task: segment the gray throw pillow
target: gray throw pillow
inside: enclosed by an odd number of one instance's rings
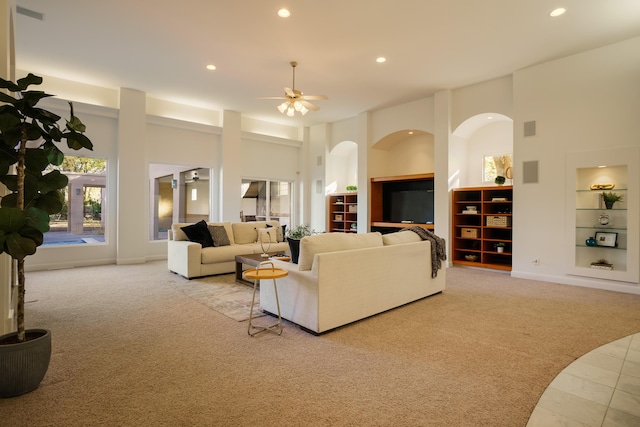
[[[230,245],[230,241],[227,234],[224,226],[213,225],[209,225],[209,231],[213,240],[213,246],[217,247]]]

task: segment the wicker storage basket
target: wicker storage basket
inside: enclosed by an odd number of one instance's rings
[[[511,226],[511,217],[505,216],[487,216],[486,219],[486,225],[492,227],[507,227]]]
[[[462,228],[461,231],[461,237],[464,238],[478,238],[478,229],[472,228]]]

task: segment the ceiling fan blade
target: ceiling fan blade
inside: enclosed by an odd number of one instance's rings
[[[308,109],[316,111],[320,108],[311,103],[305,100],[300,100],[299,102]]]
[[[296,95],[293,89],[286,87],[284,89],[287,96],[291,97],[295,97]]]
[[[272,97],[260,97],[256,99],[283,99],[281,100],[289,99],[283,96],[279,96],[275,97],[276,96]]]
[[[304,99],[309,100],[328,100],[328,97],[324,95],[303,95]]]

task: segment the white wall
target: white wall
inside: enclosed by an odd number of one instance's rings
[[[598,150],[617,147],[639,147],[640,121],[637,116],[640,109],[640,80],[637,75],[640,68],[640,37],[514,72],[514,174],[514,251],[519,255],[514,258],[513,274],[522,277],[541,278],[562,283],[587,284],[608,288],[613,284],[604,280],[588,281],[566,274],[564,217],[573,213],[564,211],[565,185],[565,164],[577,153],[592,152],[593,164],[598,165]],[[521,166],[523,161],[539,161],[539,183],[523,184]],[[537,135],[529,137],[523,137],[523,124],[527,121],[536,121]],[[629,218],[639,222],[637,212]],[[533,259],[540,259],[540,266],[532,264]],[[640,194],[628,194],[637,200]],[[637,167],[637,159],[630,159],[634,163]]]
[[[483,159],[485,155],[513,154],[513,126],[512,122],[500,121],[487,124],[480,128],[465,141],[466,148],[465,175],[464,180],[460,182],[462,187],[474,186],[493,185],[493,183],[484,183],[482,179],[483,170]]]

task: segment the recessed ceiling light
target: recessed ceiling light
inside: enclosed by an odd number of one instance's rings
[[[216,70],[216,66],[212,64],[210,64],[205,67],[209,70]]]
[[[286,18],[290,16],[290,11],[284,8],[283,8],[279,10],[278,10],[277,14],[279,14],[277,15],[283,18]]]
[[[408,133],[409,135],[413,135],[415,133],[413,131],[409,131]]]
[[[549,15],[552,17],[557,17],[562,15],[566,12],[566,8],[560,7],[561,8],[557,8],[552,11],[551,11]]]
[[[493,118],[493,116],[488,116],[487,118],[488,120],[492,120]]]
[[[386,58],[384,57],[378,57],[376,60],[377,63],[382,63],[386,62]]]

